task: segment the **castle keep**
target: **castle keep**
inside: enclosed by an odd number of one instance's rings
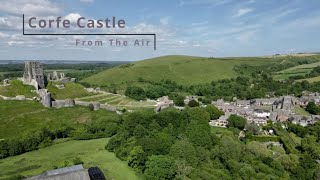
[[[32,85],[36,87],[36,89],[41,89],[45,88],[45,78],[43,70],[43,64],[37,61],[26,61],[25,63],[25,67],[23,77],[23,81],[24,83]]]

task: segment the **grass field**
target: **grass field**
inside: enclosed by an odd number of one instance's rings
[[[62,167],[67,160],[71,166],[74,158],[79,157],[84,163],[84,167],[87,168],[97,166],[103,171],[107,179],[126,180],[132,180],[143,179],[141,175],[137,174],[131,169],[127,165],[127,163],[118,159],[115,154],[107,151],[104,148],[107,143],[108,139],[95,139],[97,140],[77,141],[69,141],[57,144],[35,151],[30,152],[20,155],[0,160],[0,179],[6,179],[13,175],[20,175],[30,177],[41,173],[45,171],[54,169],[54,166],[58,167]]]
[[[221,59],[213,58],[208,58],[185,56],[165,56],[163,57],[140,61],[134,63],[123,65],[103,71],[87,78],[81,81],[94,85],[101,86],[116,85],[120,86],[124,84],[130,84],[138,82],[139,77],[140,78],[153,81],[159,81],[165,79],[169,79],[183,85],[187,85],[209,83],[213,80],[217,80],[235,77],[238,75],[233,68],[237,65],[245,64],[252,65],[266,65],[277,62],[281,62],[280,58],[219,58]]]
[[[210,130],[212,131],[210,132],[218,136],[219,137],[221,137],[223,135],[231,135],[232,137],[233,133],[226,128],[218,127],[212,127],[211,125]]]
[[[14,97],[18,95],[25,95],[27,97],[31,97],[29,98],[36,96],[36,93],[35,93],[31,91],[36,89],[33,86],[25,85],[20,81],[18,80],[10,80],[10,85],[8,86],[0,86],[0,95],[11,97]]]
[[[89,122],[94,119],[105,118],[117,118],[116,113],[108,112],[104,110],[94,111],[90,111],[89,108],[83,107],[77,107],[56,109],[54,108],[49,109],[43,107],[40,103],[31,101],[8,101],[0,100],[0,139],[14,137],[33,130],[39,129],[43,127],[47,127],[53,129],[66,125],[71,126],[76,126],[83,123]]]
[[[292,76],[296,76],[301,75],[303,76],[311,72],[315,67],[320,66],[320,62],[315,62],[317,63],[306,64],[293,67],[278,72],[273,76],[275,80],[282,80],[287,79]]]
[[[299,145],[301,145],[301,138],[299,137],[295,134],[291,132],[289,134],[290,136],[294,141],[295,142]]]
[[[53,98],[56,99],[71,99],[78,98],[86,96],[92,95],[92,94],[86,91],[82,85],[76,83],[70,82],[66,83],[50,82],[49,83],[46,88],[47,88],[50,93],[51,93]],[[56,88],[58,87],[54,86],[58,84],[64,84],[65,86],[66,87],[62,89]]]
[[[106,104],[118,107],[119,108],[131,109],[142,108],[154,108],[154,107],[156,104],[156,102],[152,101],[153,102],[141,101],[137,101],[122,95],[109,93],[104,93],[106,94],[101,94],[97,95],[89,96],[81,98],[77,98],[77,100],[85,101],[90,102],[97,101],[103,104]]]
[[[305,109],[298,106],[295,106],[295,113],[299,115],[302,115],[307,116],[311,114],[305,110]]]
[[[300,80],[297,81],[301,81],[305,80],[311,83],[320,81],[320,76],[316,77],[314,77]]]

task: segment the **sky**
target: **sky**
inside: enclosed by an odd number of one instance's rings
[[[257,56],[303,52],[320,52],[320,0],[160,0],[111,0],[0,0],[0,60],[92,60],[115,61],[132,61],[167,55],[185,55],[211,57]],[[50,36],[46,35],[34,36],[26,36],[22,34],[22,13],[27,17],[35,16],[39,19],[53,19],[59,16],[72,21],[80,17],[97,20],[109,18],[114,16],[118,19],[124,19],[127,27],[123,29],[113,29],[103,28],[94,30],[100,33],[151,33],[157,35],[157,50],[153,50],[153,44],[149,46],[132,46],[134,41],[143,39],[153,42],[153,36]],[[103,46],[86,46],[76,45],[76,40],[83,41],[104,41]],[[109,45],[109,39],[127,40],[131,45],[118,47]],[[53,29],[52,31],[60,33],[81,32],[91,32],[90,29],[81,30],[74,28],[69,29]],[[46,32],[39,30],[33,31],[29,32]]]

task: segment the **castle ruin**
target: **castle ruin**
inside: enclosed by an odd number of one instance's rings
[[[26,61],[25,63],[25,67],[23,77],[23,82],[26,84],[33,85],[37,90],[45,88],[45,78],[43,68],[43,64],[37,61]]]

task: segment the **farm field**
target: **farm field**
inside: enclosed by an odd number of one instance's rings
[[[85,107],[77,107],[56,109],[54,108],[49,109],[42,106],[40,103],[31,101],[5,101],[0,98],[0,139],[3,139],[13,137],[35,130],[45,127],[52,129],[58,128],[64,126],[69,126],[74,127],[85,123],[90,122],[94,119],[100,119],[117,118],[116,113],[110,112],[104,110],[92,111]]]
[[[292,76],[296,76],[301,75],[303,76],[311,72],[315,67],[320,66],[320,62],[315,62],[317,63],[305,64],[289,68],[282,71],[277,72],[274,76],[273,76],[275,80],[282,80],[287,79]]]
[[[142,179],[142,175],[136,173],[129,167],[125,161],[122,161],[116,157],[114,153],[108,151],[104,148],[108,141],[105,137],[104,139],[100,139],[81,141],[77,141],[73,140],[52,145],[48,147],[33,151],[20,155],[0,160],[0,179],[7,179],[13,175],[19,175],[27,177],[33,176],[44,172],[45,171],[54,169],[54,167],[62,167],[66,164],[72,165],[75,158],[80,158],[85,168],[89,168],[93,166],[98,166],[104,173],[107,179],[127,180],[128,179],[133,180]]]

